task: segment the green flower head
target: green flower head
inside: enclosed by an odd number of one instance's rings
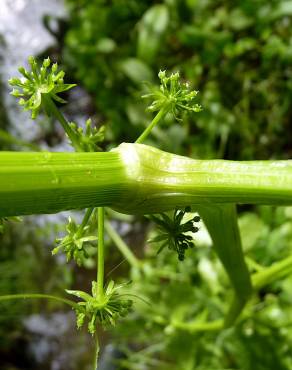
[[[88,235],[89,226],[81,227],[75,223],[75,222],[70,216],[66,228],[67,234],[64,238],[56,239],[57,247],[53,248],[52,254],[54,255],[61,251],[65,252],[67,257],[67,261],[71,260],[72,258],[76,261],[78,265],[82,265],[83,261],[87,257],[87,253],[85,247],[85,245],[92,242],[97,240],[97,236]]]
[[[143,98],[148,98],[153,100],[152,104],[148,108],[148,110],[153,112],[158,111],[165,108],[168,112],[172,112],[175,117],[183,111],[194,112],[198,112],[202,110],[201,105],[194,103],[194,99],[198,93],[198,91],[192,90],[191,91],[188,82],[184,83],[180,81],[180,76],[179,72],[173,73],[168,76],[166,75],[166,71],[160,71],[158,75],[161,83],[159,88],[151,88],[149,94],[143,96]]]
[[[77,328],[81,328],[83,325],[86,319],[88,319],[88,331],[92,334],[94,334],[96,330],[96,326],[98,323],[104,326],[114,325],[118,319],[127,315],[131,311],[133,302],[131,299],[123,298],[127,294],[120,295],[117,291],[123,287],[123,285],[115,286],[114,282],[110,281],[103,295],[99,293],[97,284],[94,280],[92,283],[92,295],[82,291],[72,290],[65,290],[69,294],[75,296],[81,299],[83,301],[78,302],[78,309],[76,309],[77,323]]]
[[[26,110],[31,110],[31,116],[34,120],[36,118],[42,106],[46,109],[46,99],[54,100],[61,103],[65,103],[65,101],[56,94],[60,93],[68,90],[77,85],[74,84],[65,84],[63,79],[65,74],[63,71],[58,71],[58,67],[57,63],[52,64],[49,58],[44,60],[41,67],[39,67],[34,57],[30,56],[29,58],[30,72],[23,67],[18,68],[22,76],[21,78],[11,78],[8,83],[14,88],[10,94],[18,98],[19,98],[19,104]]]

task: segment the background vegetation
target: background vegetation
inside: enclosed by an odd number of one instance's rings
[[[70,81],[77,82],[82,89],[79,95],[68,97],[76,101],[86,98],[86,111],[91,114],[97,125],[106,124],[106,147],[110,148],[121,142],[134,140],[142,131],[150,117],[142,100],[143,81],[158,82],[156,78],[159,69],[178,71],[195,88],[200,90],[199,99],[204,111],[178,123],[166,118],[163,126],[153,132],[151,143],[162,149],[201,159],[216,158],[245,160],[252,159],[291,159],[292,147],[290,136],[291,129],[292,65],[292,2],[285,0],[249,0],[243,1],[215,0],[172,0],[160,1],[120,0],[105,1],[67,0],[68,18],[59,22],[58,45],[47,51],[64,66]],[[292,293],[291,289],[292,277],[285,278],[259,292],[235,327],[221,332],[197,332],[178,326],[181,321],[195,318],[199,323],[208,313],[211,318],[222,317],[232,288],[212,249],[210,242],[202,224],[197,237],[196,246],[181,263],[167,252],[156,255],[156,250],[146,242],[153,230],[147,220],[113,216],[114,225],[133,249],[134,253],[143,259],[143,272],[124,263],[111,272],[123,259],[109,242],[108,272],[127,280],[131,279],[134,291],[151,302],[151,307],[137,302],[134,311],[103,343],[111,343],[114,349],[107,360],[108,346],[104,349],[104,369],[171,369],[184,370],[239,369],[243,370],[292,369]],[[0,239],[0,293],[30,291],[51,292],[72,286],[89,288],[85,277],[90,275],[90,264],[73,277],[71,272],[50,257],[49,251],[54,245],[44,230],[35,236],[39,226],[32,227],[27,220],[22,224],[9,225]],[[292,208],[250,207],[240,207],[240,227],[247,261],[253,260],[250,270],[271,264],[292,253]],[[10,354],[16,342],[15,332],[22,332],[21,319],[30,313],[39,311],[41,307],[12,304],[0,310],[0,352],[6,369],[52,369],[51,364],[31,365],[16,363]],[[46,124],[43,139],[49,147],[62,139],[54,125]],[[6,114],[0,104],[1,126]],[[0,149],[14,148],[5,141]],[[77,114],[75,109],[69,106],[68,115]],[[74,364],[68,364],[67,369],[74,369]],[[48,260],[52,266],[48,269]]]

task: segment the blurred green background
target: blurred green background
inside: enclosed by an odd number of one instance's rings
[[[204,110],[177,123],[170,116],[154,131],[148,143],[169,151],[200,159],[219,158],[238,160],[291,158],[292,108],[292,0],[167,0],[163,1],[119,0],[106,1],[90,0],[42,1],[46,6],[41,11],[37,2],[4,0],[3,23],[11,14],[20,21],[23,14],[29,21],[33,8],[42,28],[52,38],[47,46],[36,48],[40,58],[48,55],[63,66],[69,82],[76,82],[79,86],[69,94],[65,112],[69,118],[82,124],[90,115],[97,126],[106,124],[106,140],[103,149],[109,149],[123,141],[134,141],[152,119],[141,96],[147,87],[146,81],[156,84],[158,70],[180,71],[182,78],[189,81],[192,87],[199,90],[198,100]],[[153,303],[149,306],[141,303],[135,304],[135,311],[115,329],[102,334],[102,357],[101,370],[162,370],[166,369],[189,370],[275,370],[292,370],[292,275],[267,287],[255,297],[236,327],[217,333],[208,332],[194,333],[176,327],[174,323],[196,318],[201,321],[207,313],[211,319],[220,318],[226,310],[231,288],[202,225],[198,235],[197,248],[191,251],[183,263],[178,263],[176,257],[165,253],[156,256],[156,249],[145,243],[153,229],[147,220],[120,217],[113,214],[113,225],[133,249],[135,254],[144,260],[144,275],[140,274],[124,262],[111,272],[123,259],[108,239],[108,272],[121,280],[132,280],[132,289]],[[90,368],[92,343],[86,333],[74,331],[74,316],[63,308],[49,302],[14,302],[0,306],[0,368],[4,370],[83,370]],[[0,238],[0,293],[38,292],[60,294],[68,287],[88,289],[94,276],[93,263],[79,269],[51,256],[55,236],[63,233],[66,214],[41,218],[25,217],[22,223],[8,224]],[[0,95],[0,150],[30,150],[28,141],[45,150],[68,150],[63,133],[56,124],[43,117],[35,134],[27,138],[28,116],[8,101],[6,84],[8,65],[23,64],[11,39],[11,30],[1,26],[0,58],[2,81]],[[240,206],[239,221],[246,257],[266,267],[292,253],[292,208]],[[16,23],[16,30],[22,33],[24,50],[34,44],[25,33],[29,28],[21,30]]]

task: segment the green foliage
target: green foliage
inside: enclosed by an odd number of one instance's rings
[[[148,242],[161,243],[160,247],[157,253],[159,253],[166,247],[170,250],[172,250],[176,252],[180,261],[183,261],[185,257],[185,251],[189,248],[194,248],[193,236],[186,233],[195,233],[199,231],[199,227],[193,225],[201,220],[199,216],[194,216],[189,220],[185,221],[184,217],[186,213],[191,211],[190,207],[186,207],[184,211],[180,210],[175,210],[171,219],[167,214],[163,213],[158,217],[154,215],[149,216],[150,219],[157,224],[159,230],[159,234]]]
[[[109,127],[108,134],[110,138],[118,141],[131,141],[148,119],[143,105],[135,103],[140,89],[140,82],[154,76],[160,68],[179,72],[200,90],[200,104],[205,108],[201,114],[184,119],[184,131],[178,129],[169,142],[166,138],[168,133],[173,134],[174,126],[166,130],[165,135],[155,134],[154,140],[164,149],[172,150],[176,138],[181,137],[181,144],[176,148],[182,155],[186,153],[203,158],[218,157],[238,159],[288,158],[291,154],[287,132],[291,113],[291,99],[292,89],[290,67],[292,55],[291,48],[291,12],[287,0],[268,1],[223,1],[187,0],[158,2],[154,1],[112,1],[110,5],[103,1],[79,2],[68,0],[70,15],[63,54],[67,65],[85,88],[93,95],[97,110]],[[131,68],[125,67],[130,59]]]
[[[86,318],[88,318],[88,333],[95,334],[97,322],[104,326],[105,325],[114,325],[119,318],[124,317],[130,312],[133,303],[132,300],[123,298],[124,295],[119,295],[118,290],[122,288],[122,285],[116,286],[113,281],[109,282],[105,292],[99,292],[97,282],[92,281],[92,295],[82,291],[72,290],[66,290],[66,292],[83,300],[84,301],[77,303],[80,308],[76,310],[77,322],[77,326],[78,328],[82,327]]]
[[[267,286],[253,297],[252,301],[239,321],[233,328],[222,330],[198,330],[199,325],[216,320],[226,311],[231,291],[231,287],[221,266],[215,256],[208,239],[203,223],[199,232],[195,234],[196,253],[179,265],[174,255],[161,253],[157,257],[152,249],[146,249],[143,271],[139,273],[133,268],[131,272],[132,284],[132,292],[137,293],[143,291],[143,297],[150,302],[156,302],[150,306],[137,303],[133,312],[113,331],[118,347],[124,351],[126,358],[121,360],[119,369],[155,369],[164,370],[168,369],[189,370],[229,369],[252,370],[256,367],[262,370],[274,369],[291,370],[292,366],[289,344],[292,338],[291,321],[291,278],[289,274],[284,278]],[[273,260],[291,255],[292,233],[286,232],[283,240],[283,229],[291,228],[291,207],[281,208],[261,207],[254,212],[244,212],[239,221],[244,243],[245,257],[256,261],[257,265],[250,265],[251,271]],[[260,224],[255,220],[261,220],[261,228],[259,234],[252,230]],[[272,248],[268,248],[271,233],[275,235]]]
[[[34,120],[39,112],[40,108],[44,108],[46,112],[50,112],[45,99],[51,99],[61,103],[66,103],[63,99],[58,96],[59,93],[66,91],[75,86],[74,84],[64,84],[64,71],[58,71],[58,66],[55,62],[50,69],[51,62],[49,58],[44,60],[41,67],[39,68],[35,59],[31,55],[29,62],[31,70],[29,71],[22,67],[19,68],[19,72],[22,74],[23,78],[11,78],[8,83],[15,88],[11,93],[15,97],[19,98],[19,104],[24,107],[24,110],[31,110],[31,116]]]
[[[17,222],[21,222],[21,218],[19,217],[7,217],[3,218],[0,218],[0,233],[1,235],[4,231],[5,225],[5,223],[10,221]]]

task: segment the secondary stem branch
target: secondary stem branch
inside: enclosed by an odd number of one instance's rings
[[[25,294],[20,294],[4,295],[0,296],[0,302],[3,301],[13,300],[22,299],[48,299],[58,301],[62,303],[70,306],[73,308],[79,308],[77,304],[71,300],[56,296],[44,294],[24,293]]]
[[[153,128],[157,125],[160,120],[167,114],[168,110],[169,109],[163,108],[156,114],[152,121],[149,125],[138,138],[136,141],[136,143],[141,143],[145,141],[145,140],[151,132]]]

